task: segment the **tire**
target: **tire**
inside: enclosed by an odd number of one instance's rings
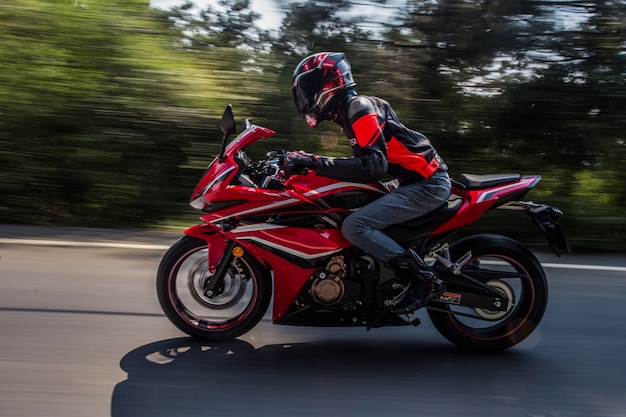
[[[534,255],[518,242],[500,235],[476,235],[461,240],[451,247],[451,259],[457,260],[470,250],[473,258],[460,271],[466,273],[508,296],[511,301],[506,312],[495,312],[483,309],[455,306],[451,304],[433,303],[429,306],[439,310],[429,309],[428,314],[434,326],[446,339],[464,349],[475,351],[496,351],[510,348],[525,339],[535,330],[542,318],[546,308],[548,297],[548,288],[544,270]],[[457,313],[470,314],[476,318],[468,318]]]
[[[208,270],[208,252],[207,243],[203,240],[188,236],[184,236],[167,251],[160,264],[157,274],[157,294],[162,309],[171,322],[182,331],[197,339],[212,341],[231,340],[249,331],[262,319],[270,303],[272,287],[270,274],[248,253],[240,257],[234,257],[229,268],[225,272],[224,283],[215,296],[209,297],[203,294],[203,284],[211,275]]]

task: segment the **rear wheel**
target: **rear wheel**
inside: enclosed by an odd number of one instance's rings
[[[208,269],[208,252],[207,243],[200,239],[184,236],[170,248],[161,261],[157,275],[157,294],[163,311],[173,324],[188,335],[205,340],[223,340],[232,339],[245,333],[255,326],[265,314],[271,297],[271,279],[267,271],[261,267],[251,255],[245,253],[240,257],[233,257],[229,265],[225,270],[222,282],[210,297],[205,290],[207,280],[215,278]]]
[[[505,349],[515,345],[531,334],[537,326],[543,316],[547,303],[548,289],[544,271],[536,257],[526,248],[514,240],[498,235],[478,235],[463,239],[455,244],[451,249],[452,260],[458,259],[470,250],[473,258],[462,268],[461,273],[480,281],[508,298],[508,305],[505,311],[495,311],[479,308],[464,307],[441,303],[431,303],[428,313],[436,329],[451,342],[468,350],[495,351]]]

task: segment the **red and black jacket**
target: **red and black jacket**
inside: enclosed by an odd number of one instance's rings
[[[397,178],[401,184],[408,184],[431,176],[439,170],[447,171],[447,167],[426,136],[405,127],[400,121],[388,102],[376,97],[348,95],[338,103],[338,116],[336,120],[342,127],[355,153],[355,157],[343,158],[318,157],[316,174],[345,181],[362,182],[378,181],[387,173]]]

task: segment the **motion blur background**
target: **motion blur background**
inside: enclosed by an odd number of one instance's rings
[[[290,92],[292,70],[305,55],[325,50],[344,51],[353,67],[358,93],[387,98],[407,125],[429,136],[449,165],[452,174],[514,172],[543,175],[543,180],[527,199],[554,205],[566,212],[562,223],[575,250],[624,250],[626,226],[626,142],[626,2],[622,0],[449,0],[265,1],[227,0],[195,3],[136,0],[3,0],[0,6],[0,223],[129,228],[179,227],[196,222],[197,214],[186,203],[199,176],[218,150],[221,135],[216,127],[225,105],[231,103],[240,123],[245,117],[276,131],[277,135],[253,148],[250,156],[257,157],[272,149],[303,149],[327,155],[351,155],[351,151],[342,134],[330,122],[311,130],[296,114]],[[536,245],[541,238],[525,216],[502,223],[495,212],[482,226]]]

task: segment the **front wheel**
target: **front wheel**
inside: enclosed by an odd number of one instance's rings
[[[160,304],[165,314],[174,325],[187,334],[198,339],[215,341],[232,339],[245,333],[251,329],[260,321],[268,307],[271,297],[271,279],[268,272],[250,255],[245,253],[240,257],[233,257],[225,271],[220,285],[210,297],[205,290],[207,280],[214,278],[208,267],[208,244],[203,240],[188,236],[184,236],[171,247],[163,257],[157,273],[157,293]]]
[[[466,238],[456,243],[451,249],[451,258],[455,260],[460,258],[470,250],[472,255],[471,260],[461,269],[461,273],[471,277],[499,292],[509,300],[506,311],[495,311],[479,308],[464,307],[441,303],[431,303],[428,313],[433,324],[438,331],[451,342],[463,348],[480,351],[495,351],[505,349],[515,345],[531,334],[540,322],[546,308],[548,296],[548,287],[544,271],[536,257],[526,248],[514,240],[498,235],[479,235]]]

